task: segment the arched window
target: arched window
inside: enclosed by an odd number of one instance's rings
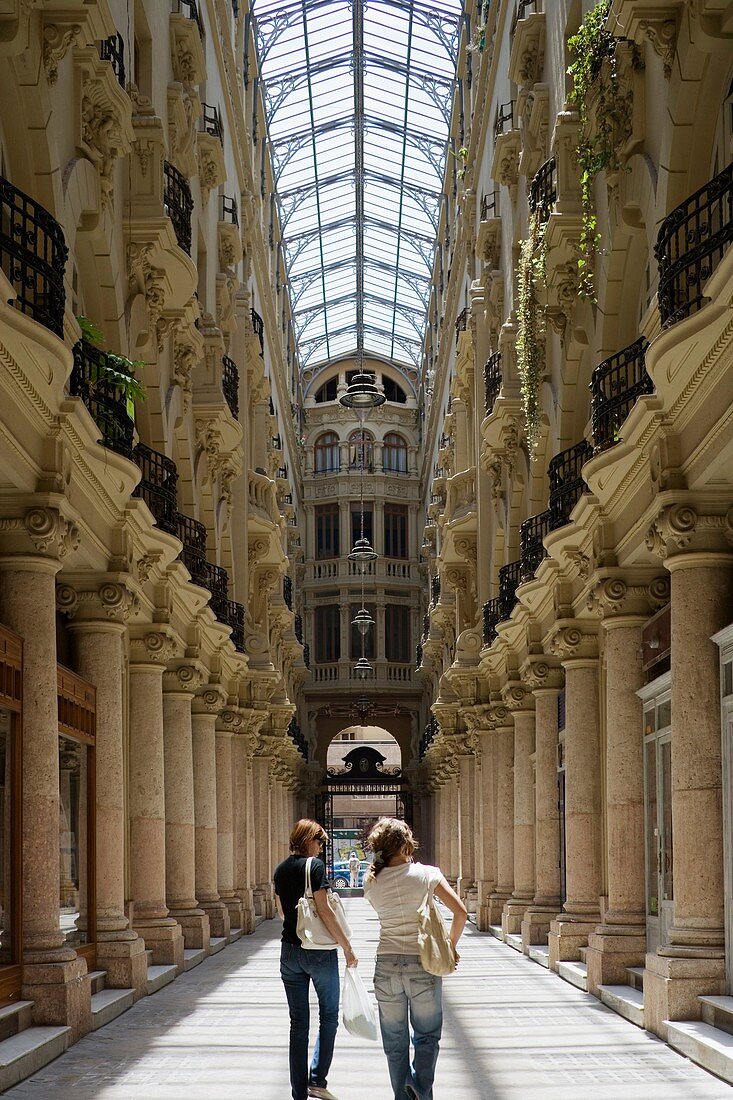
[[[403,473],[407,472],[407,445],[403,437],[396,433],[389,433],[384,437],[383,458],[384,471],[400,472]]]
[[[363,461],[364,471],[371,472],[373,468],[373,436],[367,430],[359,429],[351,433],[349,437],[349,463],[351,468],[360,469]]]
[[[335,376],[327,382],[316,392],[315,399],[315,403],[322,403],[336,400],[338,385],[338,377]]]
[[[383,375],[383,382],[384,392],[386,400],[398,403],[406,403],[407,396],[404,390],[392,379]]]
[[[335,472],[339,471],[339,445],[338,436],[332,432],[327,432],[317,438],[314,449],[314,467],[316,473]]]

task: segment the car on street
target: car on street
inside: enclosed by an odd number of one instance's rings
[[[337,890],[350,889],[350,877],[348,861],[335,861],[333,869],[333,875],[331,881],[332,888]],[[364,877],[370,866],[370,860],[361,860],[357,882],[359,887],[363,886]]]

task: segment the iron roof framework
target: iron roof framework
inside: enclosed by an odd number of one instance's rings
[[[442,195],[461,17],[461,0],[442,0],[438,9],[415,0],[337,0],[256,0],[256,31],[283,241],[301,368],[309,367],[349,354],[375,354],[414,367],[420,364]]]

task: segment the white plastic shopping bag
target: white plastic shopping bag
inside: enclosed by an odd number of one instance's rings
[[[369,995],[356,967],[346,968],[343,990],[343,1000],[342,1015],[344,1026],[352,1035],[374,1041],[378,1040],[378,1030],[376,1013]]]

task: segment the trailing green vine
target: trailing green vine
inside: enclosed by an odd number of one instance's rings
[[[530,216],[528,237],[521,242],[518,270],[517,338],[516,342],[517,364],[521,387],[522,402],[525,420],[525,430],[530,458],[534,459],[539,440],[541,418],[540,393],[545,361],[545,310],[537,298],[536,287],[545,278],[545,247],[541,246],[543,225],[540,211],[536,210]]]
[[[616,60],[616,38],[605,28],[611,0],[600,0],[586,15],[576,35],[569,39],[568,46],[575,59],[567,71],[573,82],[568,100],[578,109],[580,124],[578,155],[580,174],[582,209],[582,225],[578,263],[580,296],[595,301],[594,267],[601,236],[598,230],[593,191],[594,180],[603,171],[616,170],[619,166],[614,137],[615,126],[614,106],[619,94],[619,79]],[[591,101],[593,105],[592,117],[588,110]]]
[[[92,384],[106,384],[115,386],[126,400],[128,411],[134,418],[134,400],[144,401],[147,396],[144,384],[135,377],[135,370],[146,365],[143,360],[131,360],[126,356],[111,352],[104,352],[104,358],[95,364],[94,369],[97,376],[92,379]],[[88,318],[82,315],[76,318],[81,330],[83,340],[99,349],[105,342],[103,334],[97,325]]]

